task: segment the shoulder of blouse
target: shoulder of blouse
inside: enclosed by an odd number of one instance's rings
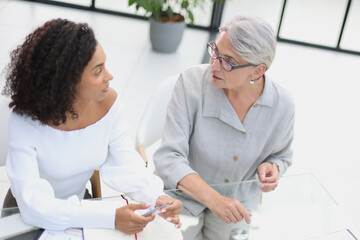
[[[276,98],[278,105],[285,109],[288,112],[294,113],[295,111],[295,102],[292,95],[290,91],[271,79],[273,90],[274,88],[273,94],[275,95],[274,97]]]

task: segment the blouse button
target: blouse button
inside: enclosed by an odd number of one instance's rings
[[[229,183],[229,181],[230,180],[226,179],[225,178],[224,183]]]
[[[234,156],[233,159],[235,161],[239,160],[238,159],[238,156]]]
[[[254,104],[253,107],[256,108],[258,107],[258,104]]]
[[[243,135],[247,134],[245,132],[241,131],[241,134]]]

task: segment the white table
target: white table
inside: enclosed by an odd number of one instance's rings
[[[305,240],[309,239],[318,240],[337,240],[339,234],[347,234],[349,238],[342,238],[348,240],[356,240],[349,232],[353,233],[355,237],[359,238],[358,233],[354,231],[352,224],[342,211],[335,201],[317,179],[314,175],[310,174],[282,177],[276,190],[268,193],[261,193],[258,187],[259,183],[256,181],[247,181],[231,183],[225,183],[211,186],[216,190],[226,196],[239,199],[253,214],[250,230],[246,232],[247,240],[290,240]],[[34,230],[34,226],[29,226],[23,223],[19,214],[0,219],[0,236],[9,235],[9,229],[11,235],[17,235],[26,231],[30,231]],[[169,190],[167,193],[184,201],[184,206],[189,206],[195,204],[185,194],[175,190]],[[197,217],[182,217],[183,229],[197,223]],[[101,202],[108,201],[113,202],[120,197],[118,196],[103,199]],[[3,209],[2,214],[11,211],[15,211],[18,209]],[[229,239],[229,236],[224,236],[224,239]]]

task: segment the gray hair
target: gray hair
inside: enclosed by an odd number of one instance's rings
[[[266,70],[269,68],[275,56],[276,46],[276,37],[272,28],[267,22],[260,18],[256,17],[244,16],[239,15],[234,17],[228,22],[224,25],[220,27],[219,32],[228,32],[228,38],[233,49],[242,59],[252,64],[257,65],[263,63],[266,65]]]

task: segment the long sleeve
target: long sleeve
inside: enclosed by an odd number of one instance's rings
[[[100,168],[102,179],[104,183],[116,190],[125,194],[140,202],[150,203],[154,203],[159,196],[164,194],[163,191],[163,183],[161,179],[153,174],[149,169],[145,167],[145,164],[140,155],[136,152],[130,139],[129,132],[126,122],[120,113],[111,131],[107,160],[105,162]]]
[[[292,163],[293,156],[292,143],[294,136],[294,124],[295,116],[294,111],[290,116],[290,118],[286,121],[284,121],[284,123],[281,127],[281,133],[282,133],[278,140],[276,144],[276,146],[271,154],[266,158],[264,162],[273,162],[277,164],[279,168],[279,175],[282,176],[285,172],[287,169]]]
[[[175,189],[180,180],[189,174],[196,173],[190,166],[188,157],[189,153],[189,141],[193,124],[192,115],[189,111],[186,100],[187,98],[183,83],[182,75],[181,75],[174,88],[173,94],[168,105],[166,119],[163,132],[163,139],[161,147],[154,153],[154,163],[156,167],[157,173],[163,180],[167,189]]]
[[[105,116],[95,123],[82,129],[71,131],[62,131],[43,124],[28,117],[12,114],[9,123],[10,147],[8,153],[6,169],[11,182],[11,190],[17,201],[22,216],[25,222],[42,228],[58,230],[70,227],[103,228],[114,228],[116,208],[112,207],[101,210],[81,202],[84,196],[86,186],[95,168],[100,167],[102,179],[108,186],[128,195],[136,200],[148,203],[154,203],[159,196],[163,194],[163,184],[160,178],[152,174],[145,166],[140,156],[135,150],[129,138],[129,134],[122,114],[119,100],[117,99]]]
[[[266,76],[262,94],[249,109],[243,122],[241,122],[223,89],[214,87],[211,81],[210,65],[200,65],[190,68],[182,73],[175,87],[167,109],[167,115],[163,131],[163,140],[161,145],[154,155],[154,161],[157,173],[163,180],[166,188],[175,188],[180,180],[188,174],[197,173],[207,184],[217,184],[227,182],[234,182],[252,179],[256,173],[258,166],[265,161],[273,161],[279,165],[280,174],[283,174],[292,162],[292,150],[291,146],[294,133],[294,121],[295,105],[290,93]]]
[[[96,209],[89,209],[81,206],[78,196],[72,195],[65,199],[56,198],[52,185],[45,179],[40,176],[37,158],[39,153],[36,143],[41,141],[41,137],[37,131],[21,117],[13,113],[9,122],[10,148],[9,148],[6,167],[7,173],[11,181],[11,189],[13,194],[17,201],[23,219],[26,223],[47,229],[61,230],[70,227],[97,227],[114,228],[115,210],[111,209],[101,212]]]

